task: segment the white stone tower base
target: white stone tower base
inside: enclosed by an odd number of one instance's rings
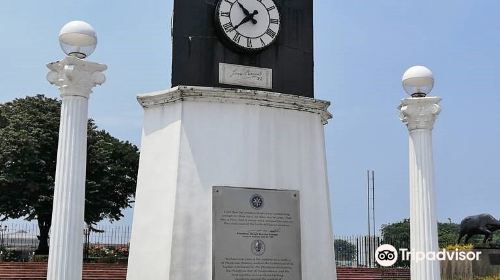
[[[139,96],[139,101],[145,109],[144,126],[127,279],[132,280],[212,280],[212,186],[226,186],[299,190],[301,194],[300,207],[302,265],[302,280],[331,280],[336,278],[325,153],[324,133],[323,126],[331,116],[326,110],[330,103],[309,98],[259,91],[193,87],[178,87],[173,89]]]

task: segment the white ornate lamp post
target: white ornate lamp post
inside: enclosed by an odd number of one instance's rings
[[[399,108],[402,122],[407,125],[409,132],[409,176],[410,198],[410,244],[412,252],[435,252],[439,250],[438,244],[437,223],[435,208],[433,155],[432,150],[432,131],[434,123],[440,111],[439,103],[442,99],[438,97],[428,97],[427,94],[432,90],[434,83],[433,73],[427,68],[422,66],[413,66],[405,72],[402,79],[404,89],[411,97],[403,99]],[[411,279],[420,280],[440,280],[440,261],[419,260],[411,260]]]
[[[88,100],[93,87],[104,83],[105,77],[102,72],[106,70],[108,66],[82,60],[94,51],[97,43],[97,38],[94,30],[88,23],[80,21],[72,21],[65,25],[60,32],[59,39],[61,47],[68,56],[61,61],[54,62],[47,65],[50,70],[47,76],[49,82],[59,87],[62,103],[54,194],[49,258],[47,280],[82,280],[83,237],[84,219],[85,185],[87,145]]]

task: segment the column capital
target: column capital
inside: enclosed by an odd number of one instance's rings
[[[417,129],[425,129],[432,130],[434,123],[438,116],[441,111],[440,103],[441,99],[440,97],[422,97],[418,98],[407,98],[402,100],[400,105],[398,108],[400,111],[400,117],[401,121],[407,125],[409,132]]]
[[[89,96],[95,86],[103,84],[106,79],[103,72],[107,69],[107,65],[87,61],[70,56],[65,58],[65,59],[47,64],[50,71],[47,75],[47,80],[52,84],[59,87],[62,97],[69,96],[80,96],[85,98],[89,98]]]

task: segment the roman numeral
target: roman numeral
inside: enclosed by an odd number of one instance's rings
[[[267,28],[266,34],[270,36],[272,38],[274,38],[276,36],[276,32],[272,31],[274,30],[268,29]]]
[[[278,24],[279,22],[279,20],[277,19],[270,19],[270,23],[273,24]]]
[[[276,8],[276,6],[272,6],[266,9],[269,11],[270,11]]]
[[[226,17],[230,17],[230,13],[228,12],[222,12],[221,11],[220,16]]]
[[[251,38],[247,38],[247,46],[248,48],[252,48],[252,39]]]
[[[234,37],[233,36],[233,41],[239,44],[241,38],[241,34],[240,33],[236,33]]]
[[[231,22],[227,22],[229,23],[225,23],[223,26],[225,32],[231,32],[235,29],[234,28]]]
[[[261,41],[262,46],[265,46],[265,43],[261,37],[260,39],[260,43]]]

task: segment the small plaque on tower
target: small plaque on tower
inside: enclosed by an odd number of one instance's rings
[[[272,69],[254,67],[237,65],[231,64],[219,63],[219,83],[224,84],[233,85],[237,85],[249,87],[261,88],[268,89],[272,89]]]

